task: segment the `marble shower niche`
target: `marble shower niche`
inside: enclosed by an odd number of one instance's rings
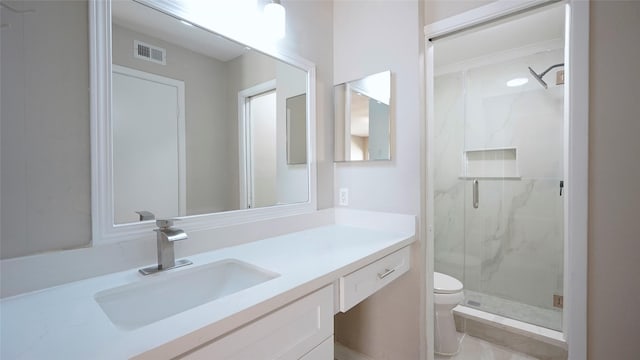
[[[553,306],[554,295],[563,295],[563,231],[564,227],[563,198],[560,192],[564,169],[563,160],[563,86],[551,84],[545,90],[534,80],[517,87],[509,87],[505,84],[511,79],[528,77],[528,67],[541,68],[564,61],[561,48],[480,66],[469,66],[438,75],[435,80],[435,248],[435,270],[461,279],[466,291],[465,305],[556,330],[562,330],[561,310]],[[473,207],[474,179],[477,183],[478,207]]]

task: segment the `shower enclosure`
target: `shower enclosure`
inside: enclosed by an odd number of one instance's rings
[[[564,203],[563,193],[564,155],[564,9],[560,6],[538,11],[532,14],[437,42],[435,56],[434,109],[435,119],[434,146],[434,215],[435,271],[453,276],[463,281],[465,292],[464,305],[555,330],[562,330]]]

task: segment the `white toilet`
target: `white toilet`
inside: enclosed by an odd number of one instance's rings
[[[452,311],[463,299],[463,284],[458,280],[448,275],[436,272],[434,272],[434,292],[435,314],[435,353],[443,355],[453,355],[457,353],[459,349],[461,339],[459,339],[456,330]]]

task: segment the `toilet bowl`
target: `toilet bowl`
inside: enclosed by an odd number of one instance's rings
[[[448,275],[436,272],[434,272],[434,293],[435,315],[435,329],[434,333],[435,347],[435,353],[443,355],[454,355],[459,351],[460,343],[456,330],[453,315],[453,308],[463,301],[463,284],[458,280]]]

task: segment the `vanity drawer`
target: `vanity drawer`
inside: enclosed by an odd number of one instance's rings
[[[409,270],[410,266],[410,249],[408,246],[400,250],[384,257],[352,273],[340,278],[340,311],[345,312],[392,281]]]
[[[181,357],[181,359],[209,359],[242,360],[264,359],[297,360],[309,353],[333,334],[333,286],[328,286],[291,303],[257,320],[239,328],[227,335],[195,349]],[[325,360],[333,359],[332,355]],[[319,357],[309,357],[314,359]]]

